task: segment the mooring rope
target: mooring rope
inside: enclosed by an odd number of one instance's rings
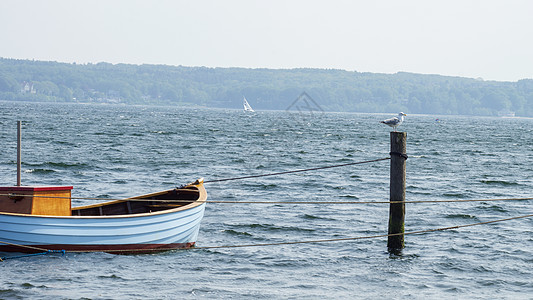
[[[369,163],[382,161],[392,159],[389,157],[385,158],[371,160],[341,164],[319,167],[304,169],[262,174],[238,177],[219,179],[210,180],[206,180],[202,183],[209,183],[229,181],[263,177],[272,176],[295,173],[326,169]],[[22,194],[11,193],[7,194],[0,194],[0,196],[7,196],[16,197],[20,196],[25,197],[36,197],[80,200],[114,201],[125,200],[134,201],[146,201],[146,199],[131,199],[123,198],[119,199],[105,198],[98,198],[76,197],[54,196],[50,196],[30,195]],[[183,200],[164,200],[150,199],[150,201],[173,202],[178,202]],[[191,202],[189,201],[182,201],[184,202]]]
[[[45,255],[55,253],[60,253],[63,255],[65,255],[66,251],[64,250],[47,250],[45,251],[40,253],[36,253],[21,255],[4,257],[0,257],[0,262],[9,259],[15,259],[19,258],[36,256]]]
[[[25,248],[34,250],[43,251],[47,251],[50,249],[46,249],[32,246],[16,244],[3,241],[0,241],[0,243],[12,246]]]
[[[507,201],[520,201],[533,200],[533,197],[527,197],[523,198],[505,198],[483,199],[468,199],[446,200],[425,200],[391,201],[242,201],[220,200],[208,200],[207,202],[211,204],[215,203],[216,204],[295,204],[302,205],[309,204],[313,205],[316,204],[333,205],[342,204],[392,204],[407,203],[405,204],[414,203],[443,203],[466,202],[484,202]],[[152,202],[171,203],[189,203],[194,202],[194,200],[172,199],[140,199],[118,198],[99,198],[77,197],[49,196],[14,194],[0,194],[0,196],[16,196],[51,198],[82,200],[109,201],[135,201],[144,202],[148,201]]]
[[[533,217],[533,214],[526,215],[495,220],[462,225],[431,229],[406,232],[402,233],[388,234],[375,235],[356,237],[351,237],[331,239],[326,239],[302,241],[276,242],[272,243],[249,244],[233,245],[207,246],[188,248],[143,249],[113,250],[70,250],[66,251],[62,250],[55,250],[56,252],[69,253],[86,253],[103,252],[114,253],[141,252],[145,253],[152,252],[157,252],[173,250],[203,250],[210,249],[233,248],[255,247],[274,246],[284,245],[305,244],[319,243],[334,242],[366,239],[390,237],[394,236],[422,234],[427,233],[476,226],[496,223],[513,220]],[[46,249],[23,245],[19,245],[0,241],[0,243],[43,251],[55,251]]]
[[[204,181],[204,183],[208,183],[228,181],[255,178],[263,177],[280,175],[287,174],[303,172],[333,168],[348,166],[376,162],[386,160],[390,160],[390,156],[386,158],[376,159],[372,160],[342,164],[327,166],[319,167],[304,169],[288,171],[272,173],[255,175],[246,176],[230,178],[221,179],[209,180]]]
[[[459,225],[441,228],[432,229],[415,231],[401,233],[389,234],[376,235],[359,237],[352,237],[332,239],[313,240],[307,241],[301,241],[283,242],[273,243],[253,244],[233,245],[211,246],[195,247],[191,249],[208,249],[231,248],[254,247],[270,246],[285,245],[300,244],[317,243],[332,242],[343,241],[356,240],[388,237],[404,235],[410,235],[427,233],[431,232],[442,231],[467,227],[490,224],[500,222],[524,218],[533,217],[533,214],[496,220],[463,225]]]
[[[201,250],[210,249],[233,248],[255,247],[274,246],[286,245],[318,243],[333,242],[379,238],[403,235],[410,235],[441,231],[488,224],[507,221],[524,218],[533,217],[533,213],[528,215],[521,216],[476,223],[448,227],[424,230],[414,231],[401,233],[376,235],[357,237],[353,237],[330,239],[313,240],[303,241],[278,242],[274,243],[249,244],[235,245],[207,246],[196,247],[185,249],[182,248],[170,249],[165,250]],[[141,252],[146,250],[144,249],[138,249],[136,250],[124,250],[106,251],[111,253],[115,252],[119,253],[121,252],[134,251]],[[157,252],[162,250],[154,249],[149,249],[149,251]],[[95,252],[93,251],[69,251],[72,252]]]
[[[510,198],[488,199],[470,199],[448,200],[424,200],[402,201],[224,201],[222,200],[206,201],[210,203],[225,204],[324,204],[328,205],[330,204],[334,205],[339,204],[388,204],[411,203],[442,203],[465,202],[482,202],[505,201],[518,201],[533,200],[533,197],[526,198]]]
[[[33,256],[44,255],[54,253],[62,253],[63,256],[66,252],[65,250],[53,250],[37,247],[12,243],[7,242],[3,241],[0,241],[1,244],[4,244],[9,245],[15,247],[24,248],[38,251],[42,251],[43,252],[14,256],[4,257],[0,257],[0,262],[5,260],[10,259],[20,258]]]

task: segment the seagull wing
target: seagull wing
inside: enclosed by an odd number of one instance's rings
[[[397,125],[400,121],[397,117],[395,117],[381,121],[381,123],[391,126],[393,126]]]

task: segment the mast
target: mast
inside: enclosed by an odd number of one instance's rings
[[[17,121],[17,186],[21,186],[21,121]]]

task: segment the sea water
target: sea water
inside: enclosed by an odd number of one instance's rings
[[[498,223],[406,236],[406,247],[399,256],[387,253],[387,238],[251,247],[182,250],[157,254],[124,256],[101,253],[67,253],[10,259],[0,262],[0,299],[200,299],[223,298],[283,299],[288,298],[321,299],[383,298],[436,299],[484,299],[488,298],[533,299],[533,218],[525,218]],[[389,127],[378,122],[395,114],[326,113],[319,110],[265,111],[247,114],[239,110],[169,107],[0,102],[0,186],[16,185],[16,120],[22,120],[22,185],[74,185],[73,197],[110,199],[126,197],[172,188],[204,177],[206,181],[311,168],[384,158],[390,156]],[[221,182],[206,183],[208,203],[197,243],[198,247],[263,244],[349,238],[387,234],[388,205],[378,203],[362,204],[252,204],[258,201],[298,202],[388,201],[389,160],[372,163],[299,173]],[[434,116],[408,115],[399,130],[407,132],[407,200],[453,200],[533,197],[533,120],[462,116]],[[406,205],[406,232],[470,224],[532,214],[533,200],[488,202],[410,203]],[[95,200],[73,199],[73,205],[94,204]],[[0,253],[3,258],[18,253]]]

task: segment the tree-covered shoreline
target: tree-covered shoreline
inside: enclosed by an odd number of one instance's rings
[[[525,79],[514,82],[501,82],[450,76],[415,74],[402,72],[390,74],[364,73],[332,69],[279,69],[214,68],[156,65],[140,65],[103,63],[93,64],[77,64],[0,58],[0,100],[97,103],[112,103],[158,105],[190,104],[218,108],[241,108],[244,95],[255,109],[281,110],[286,108],[304,91],[312,97],[320,107],[326,111],[357,112],[382,112],[403,111],[407,113],[477,115],[494,116],[513,113],[517,116],[533,117],[533,79]]]

